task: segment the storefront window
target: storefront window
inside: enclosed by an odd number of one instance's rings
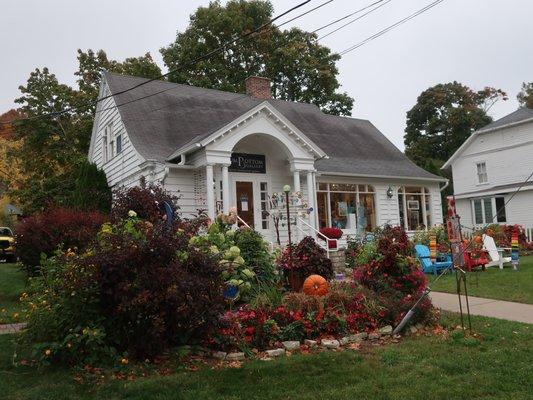
[[[374,188],[370,185],[344,184],[336,183],[319,183],[317,195],[317,209],[320,228],[327,227],[334,227],[346,230],[373,230],[376,226],[375,200]]]
[[[416,187],[400,187],[398,193],[398,204],[400,212],[400,221],[405,230],[415,230],[424,229],[431,225],[432,218],[430,196],[428,188]]]

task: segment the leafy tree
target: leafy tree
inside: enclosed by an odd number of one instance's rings
[[[522,88],[520,92],[517,96],[517,98],[521,107],[525,107],[532,108],[533,110],[533,82],[529,82],[529,83],[524,82],[522,85]]]
[[[317,43],[315,34],[295,28],[284,30],[277,28],[267,28],[232,45],[208,59],[192,63],[193,60],[217,48],[224,43],[256,29],[270,20],[273,15],[273,6],[268,0],[231,0],[223,7],[218,0],[210,3],[208,7],[200,7],[190,18],[190,25],[184,32],[178,33],[175,41],[161,51],[165,63],[169,70],[179,69],[168,77],[170,81],[241,93],[245,91],[245,79],[253,74],[271,78],[273,97],[285,100],[307,102],[317,105],[324,111],[332,114],[349,115],[353,106],[353,99],[346,94],[337,92],[340,85],[337,79],[338,71],[336,64],[340,57],[328,48]]]
[[[94,114],[100,81],[101,71],[105,69],[118,72],[150,77],[159,76],[161,72],[149,54],[135,58],[129,58],[122,62],[108,59],[106,53],[102,50],[95,52],[78,50],[79,69],[75,74],[78,78],[78,88],[73,88],[60,82],[46,67],[32,72],[26,84],[19,87],[22,96],[14,101],[22,106],[18,109],[25,117],[14,123],[16,138],[21,141],[20,151],[12,151],[10,155],[11,160],[16,160],[20,165],[23,177],[22,183],[15,188],[11,187],[9,191],[18,201],[27,213],[38,211],[50,204],[63,205],[80,204],[79,191],[82,179],[79,174],[89,173],[85,166],[89,146]],[[98,195],[90,195],[79,205],[86,205],[93,200],[99,204]],[[104,187],[99,185],[95,192],[103,195]],[[102,179],[91,175],[94,179]],[[65,110],[69,112],[57,113]]]
[[[418,165],[425,168],[432,169],[447,160],[474,131],[488,124],[492,119],[487,113],[494,103],[500,99],[507,100],[506,94],[501,90],[488,87],[480,91],[476,92],[462,84],[455,81],[447,84],[439,84],[426,90],[419,96],[415,105],[407,114],[407,125],[405,131],[404,141],[406,148],[406,154]]]
[[[414,162],[421,167],[435,174],[449,179],[451,183],[446,190],[442,192],[443,199],[453,193],[453,185],[451,173],[440,169],[445,162],[475,130],[479,129],[493,120],[486,112],[499,100],[507,100],[507,96],[502,90],[488,87],[476,92],[464,85],[455,81],[450,83],[436,85],[426,90],[420,94],[414,107],[407,114],[407,125],[405,130],[404,141],[406,148],[405,153]],[[446,203],[442,202],[444,208]]]

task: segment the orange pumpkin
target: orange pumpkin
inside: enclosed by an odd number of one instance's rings
[[[305,279],[303,286],[303,290],[305,294],[315,296],[322,296],[328,293],[328,285],[327,281],[324,277],[315,274],[310,276]]]
[[[482,237],[480,236],[475,236],[474,238],[474,242],[478,244],[481,244],[482,242]]]

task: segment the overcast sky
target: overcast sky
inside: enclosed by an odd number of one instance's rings
[[[495,105],[489,113],[496,119],[517,109],[516,95],[523,81],[533,81],[533,36],[530,25],[533,12],[533,0],[446,0],[434,8],[362,47],[344,56],[339,63],[341,88],[355,98],[354,117],[369,119],[402,151],[406,112],[414,105],[420,92],[433,85],[456,80],[478,90],[491,85],[508,92],[510,100]],[[208,0],[83,0],[3,0],[0,15],[0,113],[14,107],[13,99],[19,95],[18,86],[25,83],[33,68],[47,66],[64,83],[74,85],[73,73],[77,68],[76,49],[104,49],[110,58],[121,60],[127,57],[141,55],[149,51],[164,70],[159,49],[174,40],[176,32],[186,28],[190,14],[199,6],[208,4]],[[430,3],[433,0],[393,0],[378,11],[326,38],[322,43],[339,52],[345,49]],[[369,4],[375,0],[335,0],[326,6],[291,23],[309,31]],[[274,0],[275,12],[280,13],[303,0]],[[314,0],[307,7],[294,12],[291,17],[324,1]]]

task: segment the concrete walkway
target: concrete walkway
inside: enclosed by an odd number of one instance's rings
[[[490,317],[533,324],[533,305],[513,302],[482,298],[469,296],[470,314]],[[431,292],[430,295],[432,301],[435,306],[443,310],[455,312],[459,312],[459,302],[457,294],[444,293],[440,292]],[[464,296],[462,296],[463,312],[466,312],[466,301]]]
[[[0,335],[3,334],[7,334],[16,333],[22,330],[26,325],[26,323],[11,323],[13,324],[8,324],[0,325]]]

